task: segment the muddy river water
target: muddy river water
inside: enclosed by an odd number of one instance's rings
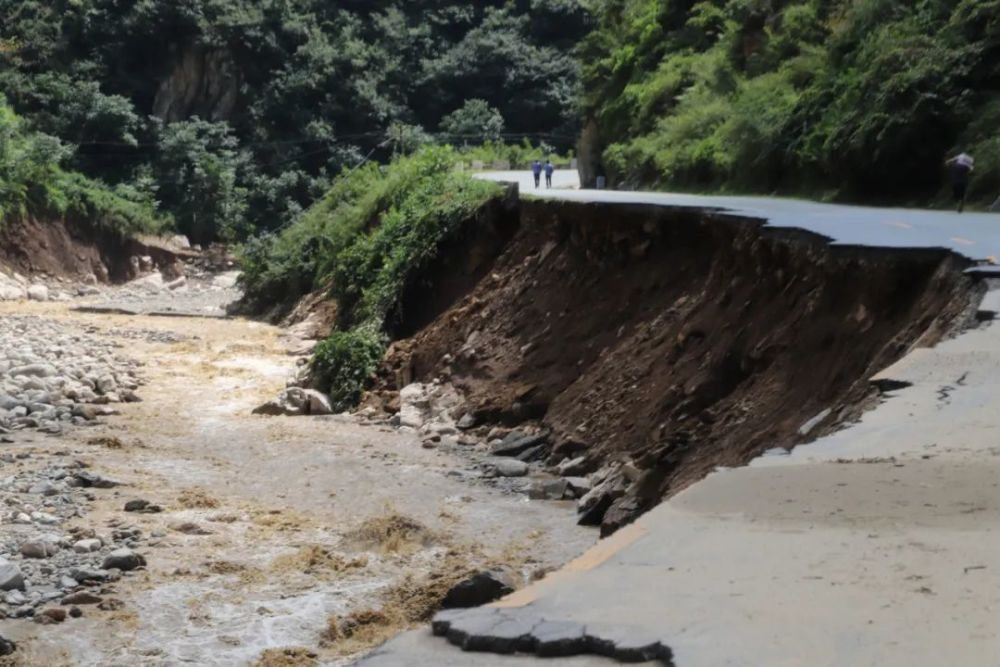
[[[122,339],[122,352],[143,362],[147,382],[140,391],[143,402],[121,406],[122,414],[58,435],[20,432],[8,451],[31,453],[40,466],[55,451],[67,452],[123,485],[98,492],[77,522],[100,531],[124,524],[140,528],[150,539],[141,546],[148,568],[116,583],[114,593],[125,604],[115,611],[86,608],[83,617],[45,626],[25,619],[0,621],[0,634],[18,642],[20,665],[268,665],[265,650],[297,647],[303,664],[346,665],[372,642],[413,622],[414,616],[389,607],[420,604],[422,590],[443,575],[465,568],[505,564],[527,579],[564,563],[594,543],[597,533],[576,526],[572,509],[560,503],[529,501],[524,495],[484,482],[461,451],[422,448],[418,437],[353,417],[259,417],[249,412],[281,389],[295,366],[277,328],[250,321],[74,313],[70,304],[4,304],[0,315],[27,312],[100,332],[135,330],[172,334]],[[347,643],[326,634],[330,618],[363,610],[386,610],[385,626]],[[158,514],[124,514],[124,502],[138,497],[164,507]]]

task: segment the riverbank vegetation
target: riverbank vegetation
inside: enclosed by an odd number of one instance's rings
[[[356,402],[389,342],[389,332],[400,316],[402,294],[437,255],[439,247],[468,225],[489,200],[502,195],[500,186],[454,171],[460,155],[450,147],[427,146],[408,157],[398,158],[385,168],[371,164],[338,177],[328,194],[294,223],[277,234],[259,237],[244,247],[242,283],[246,293],[246,306],[257,313],[279,304],[293,304],[298,298],[318,289],[327,289],[337,303],[338,317],[333,334],[317,347],[313,362],[315,384],[329,393],[336,409],[346,409]]]

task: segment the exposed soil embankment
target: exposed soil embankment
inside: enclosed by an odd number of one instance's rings
[[[170,248],[164,243],[125,237],[63,220],[40,221],[32,219],[7,220],[0,224],[0,264],[26,275],[43,275],[84,280],[92,276],[102,283],[119,283],[135,278],[140,272],[139,257],[149,257],[156,266],[169,270],[186,254],[181,248]]]
[[[610,532],[719,466],[740,466],[769,448],[789,447],[857,413],[870,389],[867,379],[917,345],[932,344],[953,328],[967,309],[975,286],[963,275],[964,260],[944,251],[831,247],[824,239],[806,233],[763,228],[760,222],[693,210],[531,201],[522,204],[519,229],[477,285],[410,339],[393,344],[382,375],[385,390],[407,382],[446,378],[458,388],[478,422],[514,424],[537,419],[552,431],[550,463],[583,454],[587,471],[621,460],[622,482],[610,485],[589,518]]]

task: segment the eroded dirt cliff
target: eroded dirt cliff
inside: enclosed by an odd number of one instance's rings
[[[530,201],[522,203],[519,227],[474,288],[410,338],[393,344],[379,381],[383,398],[412,381],[447,380],[458,389],[477,425],[536,423],[551,431],[549,464],[583,456],[580,471],[605,470],[588,502],[586,519],[611,532],[719,466],[739,466],[770,448],[789,447],[858,414],[871,392],[869,378],[913,347],[932,344],[961,324],[976,286],[963,274],[964,260],[943,250],[881,250],[830,246],[825,239],[806,233],[765,228],[759,221],[735,219],[712,211]]]

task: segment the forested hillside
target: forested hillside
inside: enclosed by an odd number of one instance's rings
[[[588,29],[588,14],[577,0],[490,0],[476,3],[437,0],[0,0],[0,91],[34,131],[58,138],[68,150],[60,164],[113,185],[124,185],[151,198],[193,239],[238,238],[284,225],[326,190],[333,175],[371,155],[383,159],[424,142],[430,133],[453,143],[491,138],[519,140],[525,135],[566,149],[575,141],[579,76],[573,50]]]
[[[582,45],[587,127],[584,146],[595,153],[594,170],[604,169],[612,183],[636,186],[649,184],[688,189],[799,193],[871,202],[926,201],[940,195],[943,185],[942,162],[947,152],[962,148],[978,159],[971,195],[990,202],[1000,192],[1000,0],[609,0],[601,4],[597,28]]]

